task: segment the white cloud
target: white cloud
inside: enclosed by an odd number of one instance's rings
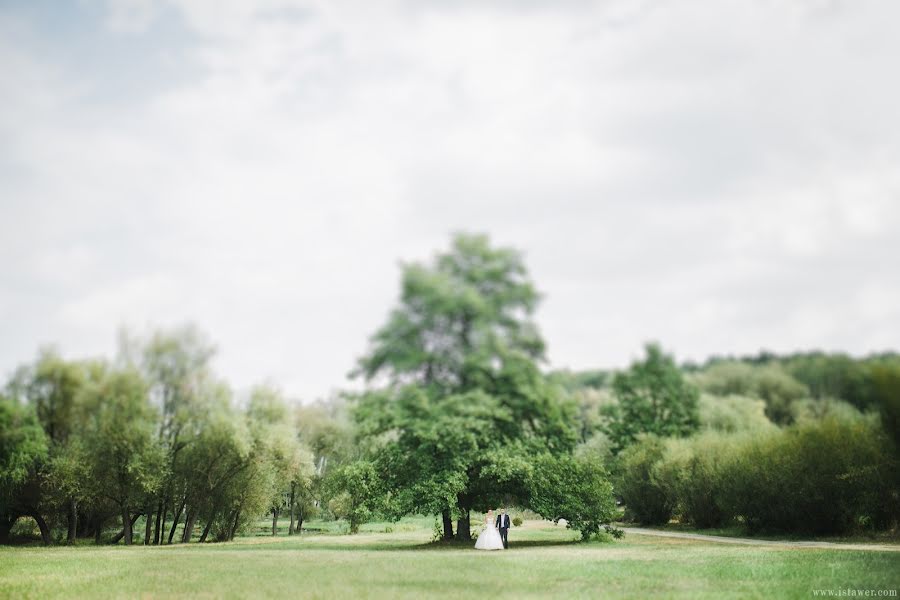
[[[10,369],[43,342],[58,341],[68,353],[112,351],[114,328],[195,320],[217,339],[222,372],[240,387],[272,376],[293,393],[311,398],[339,386],[398,290],[397,259],[425,258],[458,229],[486,230],[500,242],[522,247],[547,300],[540,314],[554,365],[578,367],[623,365],[645,339],[657,338],[683,356],[698,359],[712,353],[821,347],[863,352],[893,345],[900,315],[890,309],[900,283],[882,264],[898,252],[900,128],[900,85],[889,76],[900,45],[890,28],[899,10],[893,2],[614,2],[510,3],[110,1],[90,6],[66,31],[56,31],[48,18],[15,7],[0,10],[2,86],[0,169],[3,220],[0,315],[10,326],[0,346],[0,368]],[[91,31],[91,43],[64,39]],[[121,60],[100,48],[128,50]]]

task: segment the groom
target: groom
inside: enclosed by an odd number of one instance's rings
[[[506,512],[506,508],[503,508],[497,517],[496,522],[497,529],[499,530],[503,543],[505,549],[508,549],[508,531],[511,525],[509,516]]]

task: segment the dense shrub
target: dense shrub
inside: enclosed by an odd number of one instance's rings
[[[674,515],[699,527],[715,527],[731,521],[742,521],[750,531],[775,530],[803,533],[843,533],[854,530],[892,527],[900,515],[900,466],[894,446],[875,415],[863,415],[845,404],[838,404],[829,414],[806,419],[785,429],[772,427],[736,435],[710,431],[688,439],[645,438],[622,453],[619,462],[618,492],[626,504],[626,516],[645,524],[664,524]]]
[[[663,524],[668,522],[673,512],[673,504],[657,475],[658,467],[664,456],[667,447],[663,440],[654,436],[644,436],[620,454],[617,469],[620,474],[618,480],[618,492],[626,507],[626,518],[635,520],[643,524]]]
[[[721,474],[723,484],[721,502],[726,511],[742,518],[750,531],[766,529],[812,533],[840,533],[861,527],[885,527],[898,518],[898,491],[896,487],[898,463],[888,439],[876,419],[860,417],[849,419],[827,417],[819,421],[809,421],[773,434],[758,436],[746,442],[732,454]]]
[[[685,440],[667,440],[664,456],[653,469],[653,474],[680,520],[705,528],[722,525],[731,517],[723,503],[724,469],[743,437],[710,432]]]
[[[861,415],[860,411],[852,405],[844,401],[831,398],[816,399],[806,398],[794,403],[792,407],[792,412],[794,416],[794,422],[800,423],[817,420],[822,420],[830,417],[845,421],[859,418]]]
[[[773,424],[765,414],[766,405],[762,399],[733,394],[724,396],[719,396],[705,393],[700,396],[699,407],[701,428],[729,433],[743,431],[758,431],[772,428]]]

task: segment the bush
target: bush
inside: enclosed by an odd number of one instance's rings
[[[512,519],[512,525],[515,527],[520,527],[523,523],[523,519],[519,516],[517,516]]]
[[[843,533],[867,523],[875,527],[886,527],[899,516],[896,484],[898,461],[883,430],[873,418],[859,417],[848,420],[829,416],[820,421],[809,421],[779,432],[748,440],[732,456],[723,470],[722,506],[731,514],[742,517],[750,531],[767,529],[808,533]]]
[[[807,398],[794,403],[792,407],[792,411],[794,416],[794,422],[798,423],[816,420],[821,420],[827,417],[832,417],[845,421],[854,419],[861,416],[860,411],[850,404],[841,400],[831,398],[817,399]]]
[[[626,517],[644,524],[663,524],[669,521],[673,512],[673,504],[664,487],[657,477],[657,467],[663,458],[666,448],[664,441],[654,436],[644,436],[620,454],[618,464],[618,470],[621,474],[619,480],[618,491],[626,507]]]
[[[711,430],[731,433],[745,431],[756,431],[771,429],[774,425],[765,414],[766,405],[763,400],[746,396],[732,394],[721,396],[705,393],[700,396],[699,407],[701,428]]]
[[[567,455],[559,456],[545,455],[536,460],[528,481],[531,509],[555,523],[565,518],[568,528],[580,531],[583,541],[599,533],[604,524],[609,524],[615,513],[615,502],[607,472],[601,463]]]
[[[717,395],[739,395],[761,398],[765,403],[765,414],[772,421],[779,424],[787,424],[793,420],[792,404],[796,401],[809,396],[809,389],[777,365],[758,366],[734,362],[723,362],[710,367],[697,377],[697,383],[703,391]]]
[[[667,440],[663,457],[654,467],[655,479],[661,487],[666,498],[671,502],[674,511],[682,520],[703,528],[720,526],[732,517],[723,503],[723,477],[724,467],[734,450],[736,440],[740,438],[715,432],[710,432],[687,440]]]

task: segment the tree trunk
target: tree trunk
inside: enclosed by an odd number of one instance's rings
[[[469,509],[465,509],[461,517],[457,521],[457,539],[461,541],[471,541],[470,528],[470,524]]]
[[[52,541],[51,536],[50,530],[46,522],[39,512],[38,513],[36,510],[31,513],[31,515],[37,523],[39,527],[43,545],[50,545]]]
[[[130,518],[130,510],[127,502],[122,505],[123,532],[124,538],[124,542],[126,546],[131,545],[133,540],[132,537],[132,529],[133,523]]]
[[[186,496],[182,501],[175,515],[171,529],[169,533],[168,544],[172,544],[178,522],[184,510],[186,501]]]
[[[294,512],[295,493],[296,483],[292,481],[291,485],[290,500],[290,520],[288,536],[293,535],[295,522]]]
[[[302,516],[299,516],[297,522],[296,532],[298,535],[302,534],[302,525],[304,520]]]
[[[160,545],[166,542],[166,524],[168,509],[168,499],[164,499],[162,506],[162,514],[160,532]]]
[[[78,512],[77,527],[77,532],[76,537],[81,538],[87,537],[89,535],[93,532],[93,526],[94,520],[92,514],[80,509]]]
[[[109,542],[112,544],[116,544],[125,537],[125,527]],[[141,515],[139,511],[138,513],[134,514],[128,522],[128,529],[132,529],[134,524]]]
[[[77,532],[78,513],[77,512],[77,503],[75,499],[71,498],[68,503],[68,521],[67,544],[71,545],[75,543]]]
[[[146,508],[145,534],[143,545],[149,545],[150,543],[152,531],[152,519],[153,513],[151,504],[148,504]]]
[[[194,527],[196,519],[196,508],[190,507],[186,516],[184,531],[182,537],[182,543],[189,543],[192,537]]]
[[[273,514],[272,531],[272,536],[277,536],[277,526],[279,513],[279,509],[277,507],[273,507],[272,514]]]
[[[443,540],[453,540],[453,525],[450,510],[445,508],[442,512],[443,530]]]
[[[164,508],[163,502],[159,502],[157,506],[156,518],[155,522],[153,542],[154,545],[159,545],[161,538],[161,521],[162,515]]]
[[[231,529],[229,533],[229,541],[233,541],[239,526],[240,519],[242,507],[240,505],[235,512],[234,520]]]
[[[0,544],[8,544],[10,539],[10,532],[18,517],[17,515],[11,515],[0,517]]]
[[[95,528],[94,532],[95,540],[94,540],[97,545],[101,544],[101,539],[103,527],[104,519],[98,512],[95,517]]]
[[[214,512],[207,521],[201,536],[198,543],[205,543],[216,515]]]

